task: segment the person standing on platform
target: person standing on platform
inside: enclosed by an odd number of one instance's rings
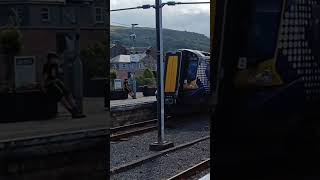
[[[129,84],[128,79],[125,79],[124,82],[124,86],[123,84],[124,88],[124,89],[128,95],[130,95],[133,99],[134,97],[134,95],[130,87],[129,88]]]
[[[133,95],[133,99],[136,99],[136,81],[134,77],[134,74],[132,73],[130,73],[129,82],[129,84],[132,90]]]

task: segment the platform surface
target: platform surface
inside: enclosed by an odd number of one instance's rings
[[[84,108],[84,112],[87,116],[86,118],[78,119],[72,119],[70,114],[65,110],[61,104],[58,105],[58,116],[55,118],[46,120],[38,121],[19,122],[11,123],[6,123],[0,124],[0,142],[10,141],[12,140],[42,136],[72,132],[77,131],[90,130],[95,129],[110,128],[112,124],[110,117],[110,113],[104,106],[104,98],[102,97],[100,98],[84,98],[83,103]],[[137,93],[137,99],[133,99],[130,97],[125,100],[115,100],[110,102],[111,108],[126,106],[133,106],[148,103],[152,103],[156,101],[156,96],[147,97],[143,97],[142,93]]]
[[[38,121],[30,121],[22,122],[6,123],[0,124],[0,142],[10,141],[20,139],[26,139],[34,137],[45,136],[56,134],[60,134],[79,131],[83,131],[97,129],[109,129],[112,123],[110,119],[110,114],[104,106],[103,98],[85,98],[83,103],[84,105],[84,112],[87,116],[86,118],[78,119],[72,119],[71,115],[60,105],[58,107],[58,116],[55,118],[46,120]]]
[[[156,101],[156,97],[155,96],[151,96],[145,97],[141,94],[143,93],[138,92],[137,95],[137,99],[132,99],[129,95],[128,99],[122,100],[114,100],[110,101],[110,105],[112,109],[113,108],[119,106],[133,106],[137,104],[152,103]]]

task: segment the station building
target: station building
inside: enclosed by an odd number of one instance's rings
[[[36,60],[37,70],[37,79],[40,81],[43,63],[45,62],[48,51],[55,51],[63,58],[61,64],[65,64],[64,62],[69,57],[74,56],[74,44],[75,32],[77,21],[79,18],[80,38],[80,48],[83,49],[97,42],[107,41],[107,33],[108,25],[107,8],[109,5],[109,0],[9,0],[0,0],[0,31],[12,26],[13,22],[18,23],[14,25],[20,30],[22,35],[23,47],[19,56],[34,56]],[[0,78],[2,84],[7,79],[12,80],[10,76],[4,72],[12,71],[13,66],[3,60],[1,65]],[[0,53],[0,59],[4,59],[6,58]]]

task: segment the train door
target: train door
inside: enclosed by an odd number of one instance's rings
[[[178,95],[180,84],[179,80],[181,67],[181,56],[182,58],[181,52],[177,51],[179,52],[169,52],[166,54],[165,69],[165,78],[164,76],[165,81],[164,86],[165,92],[165,103],[168,104],[174,104]]]

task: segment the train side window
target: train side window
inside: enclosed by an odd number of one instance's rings
[[[278,33],[280,24],[280,19],[282,7],[282,1],[276,0],[255,0],[253,6],[253,10],[251,14],[248,35],[248,40],[244,49],[244,53],[243,57],[247,57],[251,64],[253,59],[257,63],[273,57],[276,47],[278,37]]]
[[[319,46],[320,38],[320,6],[315,6],[312,11],[313,21],[313,25],[312,32],[313,30],[311,42],[312,46],[312,48],[313,54],[314,52],[316,56],[320,57],[320,50]]]

